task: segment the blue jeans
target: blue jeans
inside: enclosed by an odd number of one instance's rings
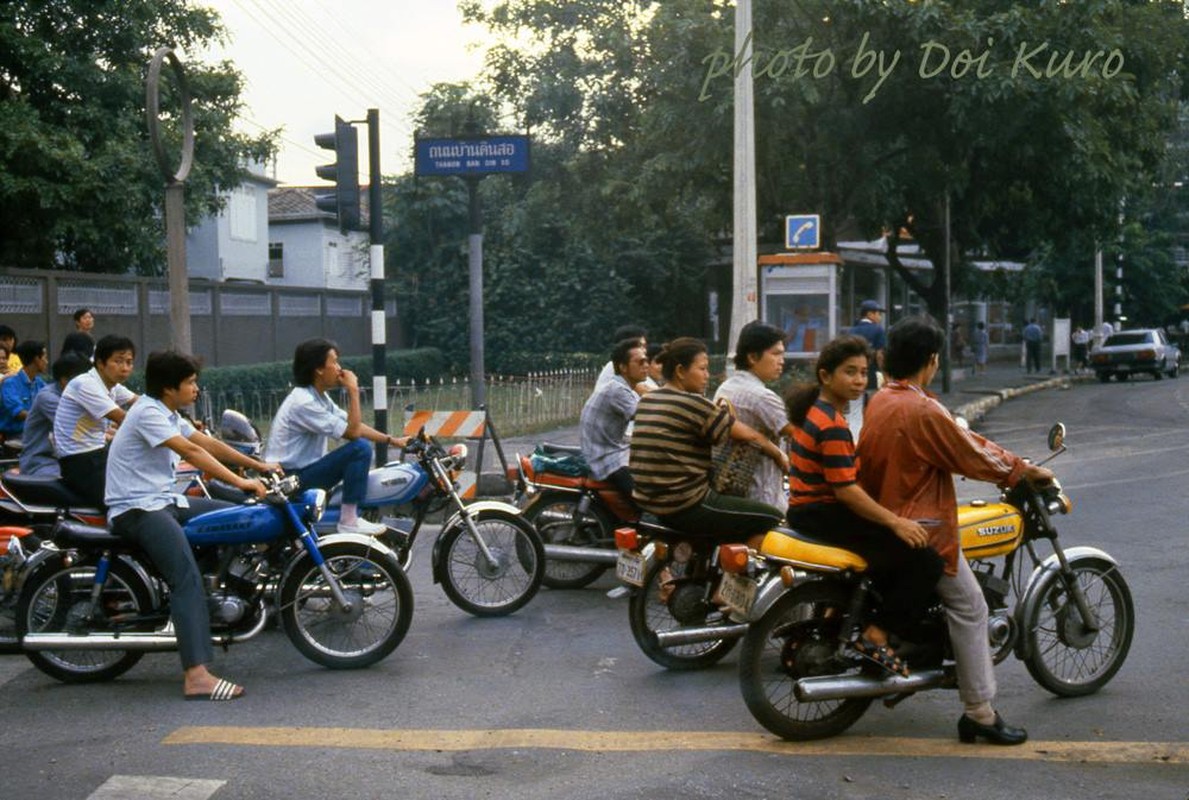
[[[303,488],[319,488],[329,490],[342,482],[342,503],[358,505],[366,496],[367,480],[373,459],[373,449],[370,442],[360,437],[346,442],[318,460],[296,471]]]

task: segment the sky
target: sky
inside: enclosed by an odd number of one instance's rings
[[[482,63],[483,29],[464,25],[455,0],[197,0],[219,13],[230,35],[227,45],[195,55],[205,61],[231,59],[246,79],[242,128],[247,133],[283,127],[275,177],[286,185],[323,184],[314,173],[315,165],[334,162],[333,151],[319,149],[312,140],[315,134],[333,131],[335,114],[349,120],[364,120],[368,108],[379,108],[381,125],[381,168],[386,175],[412,169],[413,132],[411,119],[420,95],[435,83],[469,80],[479,73]],[[361,182],[366,182],[367,131],[359,125]]]

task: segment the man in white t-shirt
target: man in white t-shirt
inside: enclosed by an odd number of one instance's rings
[[[63,479],[67,486],[97,508],[104,505],[106,464],[108,454],[109,430],[123,421],[126,407],[136,400],[137,395],[122,385],[132,372],[136,348],[131,340],[123,336],[106,335],[96,344],[93,368],[70,381],[65,388],[55,413],[53,430],[55,450]]]
[[[373,457],[372,441],[402,447],[408,443],[408,438],[389,436],[363,423],[357,376],[340,366],[337,345],[321,338],[304,341],[296,347],[293,364],[294,388],[282,403],[271,425],[265,460],[278,463],[287,471],[297,475],[303,487],[329,489],[342,482],[342,500],[338,532],[374,535],[385,532],[386,527],[358,517],[357,506],[366,496],[367,480]],[[341,387],[347,390],[349,407],[344,411],[327,396],[326,391]],[[343,444],[328,453],[330,438],[346,440]]]

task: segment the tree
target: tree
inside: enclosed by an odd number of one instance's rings
[[[224,35],[215,12],[181,0],[130,0],[114,3],[85,0],[18,0],[0,5],[0,264],[162,275],[164,270],[163,181],[149,146],[145,118],[145,78],[152,53],[163,44],[195,52]],[[229,62],[212,65],[185,58],[185,67],[193,98],[197,136],[194,168],[187,181],[187,219],[192,223],[220,206],[220,193],[241,183],[247,161],[267,159],[275,149],[275,132],[252,137],[233,132],[230,126],[241,110],[242,78]],[[177,108],[168,69],[163,71],[162,114]]]
[[[808,0],[790,3],[755,2],[755,58],[741,67],[756,73],[757,194],[762,239],[778,240],[780,220],[789,210],[821,210],[829,246],[843,229],[869,237],[890,231],[890,263],[939,317],[947,313],[941,266],[945,260],[943,210],[949,198],[955,283],[971,282],[968,253],[1020,258],[1088,239],[1113,239],[1120,201],[1150,183],[1166,152],[1165,134],[1173,127],[1189,50],[1180,2],[1107,0],[1065,3],[993,1],[977,5],[939,0],[914,3]],[[731,4],[714,0],[622,3],[611,0],[507,0],[493,4],[464,3],[469,20],[488,26],[499,42],[488,52],[487,79],[523,122],[563,148],[570,163],[593,166],[584,195],[623,185],[605,215],[628,209],[640,232],[679,222],[706,233],[728,229],[730,203],[732,22]],[[930,282],[905,269],[896,255],[902,232],[912,236],[936,267]],[[901,58],[881,79],[875,69],[858,75],[860,45],[870,57]],[[726,69],[715,84],[709,75],[720,54]]]

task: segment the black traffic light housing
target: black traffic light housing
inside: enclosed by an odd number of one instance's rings
[[[335,183],[334,192],[315,193],[315,204],[318,209],[335,215],[341,231],[359,230],[361,219],[360,187],[358,181],[358,147],[357,132],[351,123],[346,122],[336,115],[334,132],[315,135],[315,143],[321,148],[335,150],[336,163],[318,166],[314,169],[318,177]]]

